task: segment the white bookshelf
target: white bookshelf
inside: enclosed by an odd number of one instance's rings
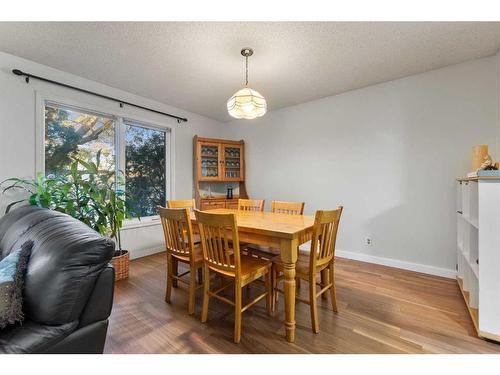
[[[457,281],[477,332],[479,336],[500,342],[500,178],[479,177],[462,179],[457,180],[457,274]]]

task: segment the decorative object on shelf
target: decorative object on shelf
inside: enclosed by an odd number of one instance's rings
[[[488,145],[479,145],[473,147],[473,159],[472,164],[473,168],[473,172],[467,174],[467,177],[471,178],[476,177],[495,177],[500,176],[499,167],[499,162],[494,163],[491,157],[488,152]]]
[[[240,53],[245,57],[246,65],[246,76],[245,87],[234,94],[227,102],[228,113],[233,117],[240,119],[252,119],[263,116],[267,111],[267,103],[264,97],[258,92],[248,87],[248,57],[253,56],[253,50],[250,48],[243,48]]]
[[[124,191],[123,171],[115,175],[114,170],[106,173],[100,167],[100,161],[101,151],[98,151],[95,162],[91,160],[85,161],[75,158],[66,174],[46,176],[42,173],[38,173],[36,179],[30,180],[11,178],[3,181],[0,185],[4,185],[3,193],[12,189],[22,190],[28,193],[28,197],[12,203],[7,206],[6,213],[16,204],[27,201],[29,204],[65,213],[81,221],[102,235],[108,236],[116,240],[118,250],[116,250],[112,262],[115,267],[115,280],[128,277],[129,251],[122,249],[121,236],[121,230],[124,220],[139,215],[133,215],[132,205],[133,197]]]
[[[233,189],[232,187],[228,187],[227,190],[227,199],[233,199]]]
[[[476,172],[472,172],[467,174],[468,179],[469,178],[484,177],[500,177],[500,170],[496,169],[491,169],[493,170],[479,170]]]
[[[481,165],[484,161],[485,157],[489,156],[488,155],[488,145],[478,145],[473,147],[473,151],[472,170],[476,171],[480,169]]]
[[[483,160],[478,170],[494,170],[494,166],[493,161],[490,155],[488,153],[487,155],[483,157]]]

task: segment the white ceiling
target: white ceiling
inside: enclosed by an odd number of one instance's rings
[[[160,22],[140,23],[136,22],[62,23],[11,23],[1,22],[0,27],[0,50],[121,89],[222,121],[231,119],[226,111],[226,100],[244,84],[244,59],[240,54],[240,48],[250,46],[256,51],[250,59],[250,86],[265,95],[271,110],[430,70],[496,53],[500,45],[500,23],[456,22],[452,23],[436,22],[399,23],[381,22],[304,22],[228,23],[206,22]]]

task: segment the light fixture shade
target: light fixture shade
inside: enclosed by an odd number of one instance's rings
[[[253,119],[264,115],[267,111],[267,104],[265,98],[258,92],[247,87],[245,87],[234,94],[227,102],[227,108],[230,115],[238,119]]]

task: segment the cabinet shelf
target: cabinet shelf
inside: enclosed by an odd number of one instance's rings
[[[500,322],[497,318],[500,314],[500,299],[493,297],[500,294],[500,279],[497,274],[500,267],[500,232],[498,228],[500,224],[500,179],[490,180],[479,179],[475,180],[462,179],[457,182],[457,275],[457,281],[478,336],[500,342]]]
[[[464,249],[463,245],[460,245],[458,246],[460,251],[463,256],[467,261],[468,263],[469,257],[469,253]]]
[[[470,268],[472,269],[473,273],[476,277],[477,278],[479,278],[479,265],[476,263],[469,263]]]
[[[242,140],[238,141],[219,139],[203,138],[195,136],[193,141],[194,143],[194,164],[195,198],[197,207],[202,209],[225,208],[237,208],[237,201],[221,198],[209,201],[201,196],[200,188],[200,184],[209,183],[212,187],[212,191],[223,192],[226,187],[231,187],[235,188],[241,198],[248,198],[246,191],[245,181],[244,143]],[[235,183],[239,185],[236,189]]]
[[[457,282],[460,290],[462,294],[468,310],[475,329],[478,334],[479,334],[479,313],[478,309],[470,307],[470,295],[468,291],[464,290],[463,282],[462,278],[457,277]]]
[[[473,226],[473,227],[477,229],[479,228],[478,219],[474,219],[469,216],[465,215],[462,214],[463,219],[469,224]]]

